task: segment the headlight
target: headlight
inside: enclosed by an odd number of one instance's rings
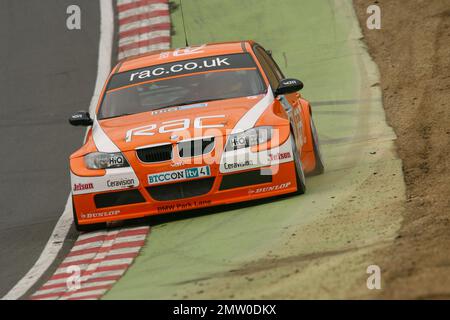
[[[126,159],[122,153],[110,153],[94,152],[96,153],[91,153],[85,156],[84,159],[86,165],[88,169],[104,169],[115,168],[130,167]]]
[[[272,135],[272,127],[268,126],[260,127],[253,128],[243,132],[231,135],[229,137],[227,145],[224,151],[231,151],[254,146],[265,143],[271,139]]]

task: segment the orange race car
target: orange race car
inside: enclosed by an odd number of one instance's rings
[[[247,41],[204,45],[144,55],[122,61],[114,68],[105,85],[94,116],[91,119],[89,112],[77,112],[69,120],[73,126],[89,126],[86,143],[70,157],[70,164],[74,221],[78,230],[89,230],[105,226],[109,222],[275,196],[288,193],[305,193],[305,173],[320,174],[324,169],[310,105],[298,92],[304,86],[300,80],[286,79],[269,52],[255,42]]]

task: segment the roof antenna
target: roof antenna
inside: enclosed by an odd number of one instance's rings
[[[189,47],[188,39],[186,30],[184,16],[183,9],[182,0],[180,0],[180,5],[182,18],[184,33],[185,37],[185,41],[186,47]]]

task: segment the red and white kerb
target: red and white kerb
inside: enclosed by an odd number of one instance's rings
[[[117,0],[117,7],[119,31],[119,51],[118,56],[119,60],[127,57],[159,50],[166,50],[170,48],[171,35],[170,34],[171,26],[168,0]]]

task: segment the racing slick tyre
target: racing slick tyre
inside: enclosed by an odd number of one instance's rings
[[[73,201],[72,199],[73,214],[73,218],[75,227],[77,231],[82,232],[88,232],[95,231],[97,230],[106,228],[106,223],[100,223],[83,225],[79,224],[74,205]]]
[[[295,169],[296,173],[297,191],[293,194],[297,195],[304,194],[306,190],[305,180],[305,176],[302,163],[301,162],[298,150],[295,141],[292,136],[292,133],[291,136],[292,151],[294,155]]]
[[[323,173],[324,171],[324,165],[319,143],[318,134],[311,114],[310,119],[310,124],[312,140],[313,145],[313,149],[315,160],[315,167],[313,171],[308,174],[309,175],[319,175]]]

